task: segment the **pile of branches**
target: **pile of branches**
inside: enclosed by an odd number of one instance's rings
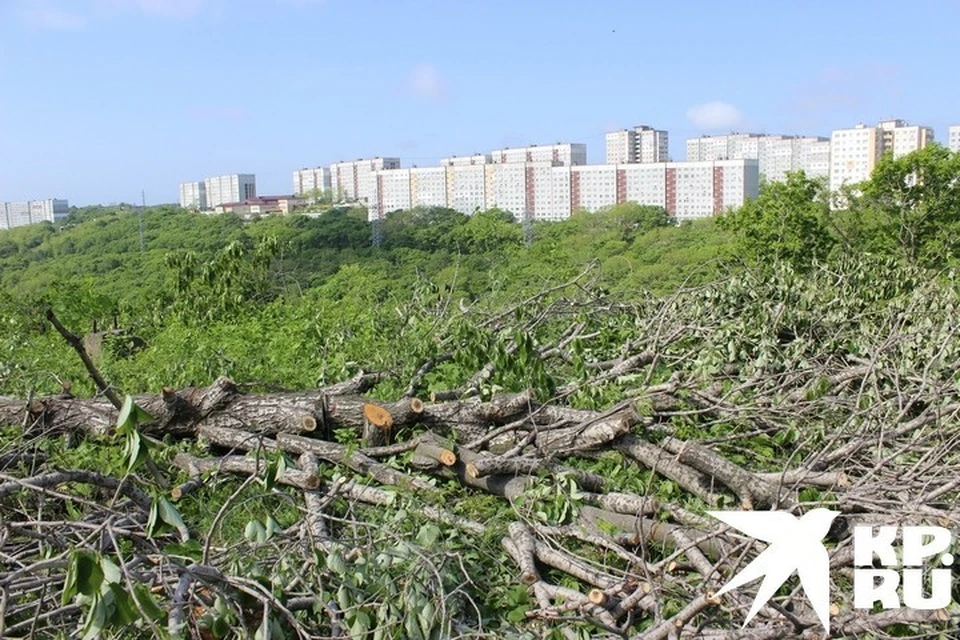
[[[623,305],[592,293],[567,297],[559,288],[523,303],[534,311],[516,326],[514,310],[487,316],[483,326],[504,337],[506,358],[533,345],[534,357],[563,375],[579,370],[545,398],[538,390],[489,391],[502,363],[490,360],[458,388],[423,393],[424,380],[455,353],[440,353],[419,365],[400,399],[377,398],[381,374],[363,373],[337,384],[309,391],[249,394],[225,377],[205,387],[172,389],[123,401],[87,359],[77,339],[50,313],[50,320],[85,360],[102,393],[97,397],[0,398],[0,424],[22,425],[22,438],[0,455],[0,636],[15,637],[88,628],[92,601],[108,616],[126,606],[144,632],[210,638],[218,610],[251,633],[283,628],[289,637],[359,637],[378,626],[384,637],[480,637],[489,625],[469,571],[450,567],[451,558],[431,558],[419,579],[427,618],[410,624],[359,619],[356,610],[316,586],[368,564],[402,535],[366,523],[358,511],[333,509],[335,504],[400,510],[477,540],[494,535],[526,598],[514,628],[574,637],[588,624],[590,637],[749,639],[822,636],[823,628],[795,580],[742,628],[754,599],[750,587],[715,596],[722,586],[766,547],[703,513],[707,510],[787,510],[798,516],[818,506],[841,511],[826,539],[831,565],[831,635],[940,634],[960,623],[957,609],[868,611],[852,608],[852,526],[929,523],[960,530],[958,311],[955,290],[921,279],[901,290],[862,294],[866,275],[825,271],[807,278],[786,272],[751,279],[744,276],[641,305]],[[296,564],[286,585],[245,576],[228,562],[235,550],[211,542],[230,502],[209,506],[217,514],[209,531],[192,530],[172,506],[229,475],[242,479],[234,496],[251,483],[265,480],[295,498],[301,521],[263,535],[254,529],[244,552],[267,562]],[[206,454],[179,452],[165,466],[150,458],[139,473],[117,477],[85,470],[49,469],[33,444],[41,437],[108,437],[132,419],[144,441],[197,442]],[[480,522],[435,498],[448,483],[513,504],[510,522]],[[649,470],[652,480],[646,492],[617,491],[617,479],[587,470],[600,459]],[[570,509],[544,517],[529,506],[559,486]],[[618,399],[601,410],[573,407],[585,391],[616,389]],[[622,342],[610,345],[609,326],[625,327]],[[148,484],[165,488],[151,496],[139,487]],[[191,553],[184,550],[191,539],[206,541]],[[346,431],[356,444],[341,444]]]

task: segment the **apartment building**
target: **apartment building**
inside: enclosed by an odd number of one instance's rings
[[[291,213],[295,208],[307,204],[309,200],[299,197],[283,195],[279,196],[257,196],[240,202],[224,203],[213,208],[213,213],[232,213],[248,219],[257,216],[276,214],[286,215]]]
[[[954,152],[960,152],[960,125],[955,125],[948,128],[948,149]]]
[[[377,208],[381,215],[398,210],[406,210],[412,208],[410,169],[401,169],[387,169],[376,172],[376,201]],[[372,211],[369,219],[375,218]]]
[[[206,183],[202,181],[189,182],[181,183],[179,189],[179,203],[182,208],[197,211],[203,211],[207,209]]]
[[[878,127],[881,131],[882,145],[882,153],[891,153],[895,159],[925,147],[934,141],[934,133],[931,127],[911,125],[902,120],[897,119],[879,122]]]
[[[846,185],[857,184],[868,179],[883,153],[883,137],[879,128],[861,123],[852,128],[832,131],[831,141],[830,190],[835,191]]]
[[[530,163],[522,162],[495,163],[485,166],[485,209],[498,208],[513,213],[518,219],[525,216],[527,205],[527,168]],[[552,162],[540,163],[548,167],[555,166]]]
[[[325,167],[317,167],[313,168],[304,168],[293,172],[293,184],[294,188],[293,193],[298,196],[309,195],[318,192],[322,192],[331,189],[331,183],[330,170]]]
[[[410,183],[411,207],[448,207],[446,167],[439,166],[437,167],[415,167],[410,169]]]
[[[205,179],[206,209],[215,209],[218,205],[242,202],[257,197],[255,174],[230,174]]]
[[[935,141],[934,132],[930,127],[911,125],[903,120],[892,119],[883,121],[872,127],[860,123],[853,128],[834,131],[831,138],[830,189],[835,191],[844,185],[852,185],[868,180],[880,158],[886,153],[890,153],[897,158],[923,148]]]
[[[815,178],[824,178],[829,179],[830,174],[831,142],[830,138],[813,138],[801,145],[800,151],[799,168],[803,170],[808,177]]]
[[[492,163],[492,156],[489,154],[475,154],[468,156],[453,156],[441,159],[440,166],[450,167],[459,166],[470,166],[488,164]]]
[[[705,136],[698,138],[688,139],[686,145],[686,158],[688,162],[702,162],[735,159],[758,159],[759,173],[770,181],[781,181],[785,179],[788,172],[802,170],[809,176],[819,177],[828,175],[827,168],[824,164],[824,153],[829,159],[830,139],[822,137],[771,135],[751,133],[732,133],[719,136]]]
[[[67,199],[47,199],[17,202],[8,202],[0,203],[0,229],[6,229],[43,222],[60,223],[69,215],[69,205]]]
[[[658,163],[669,161],[669,136],[667,131],[660,130],[644,125],[640,125],[633,128],[612,132],[606,134],[606,164]]]
[[[550,162],[557,166],[573,166],[586,164],[586,145],[578,143],[558,143],[553,145],[539,146],[535,145],[518,148],[505,148],[492,151],[490,155],[493,163],[498,164],[532,162]]]
[[[490,162],[478,162],[473,164],[465,164],[459,163],[446,165],[446,182],[447,206],[461,212],[469,214],[486,208],[486,167]]]
[[[590,165],[557,165],[552,162],[517,162],[449,165],[440,167],[382,170],[376,172],[376,196],[371,205],[371,219],[393,211],[420,206],[446,206],[467,214],[496,207],[509,212],[519,219],[562,220],[579,210],[591,212],[619,203],[630,202],[663,207],[679,220],[708,217],[742,205],[746,200],[757,196],[759,184],[758,162],[755,158],[692,163],[637,163]]]
[[[618,131],[608,132],[605,136],[605,164],[613,165],[618,164],[625,164],[633,162],[635,158],[636,132],[631,129],[623,129]]]
[[[624,165],[585,165],[571,170],[571,213],[581,210],[592,212],[617,203],[617,168]]]
[[[376,195],[376,171],[400,168],[400,159],[393,157],[384,158],[378,157],[371,159],[360,159],[353,161],[340,162],[330,165],[329,170],[331,187],[335,201],[358,201],[364,203],[371,203],[375,201]]]

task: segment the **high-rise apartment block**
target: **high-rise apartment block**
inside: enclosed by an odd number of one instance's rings
[[[229,174],[205,179],[206,209],[212,209],[220,205],[236,203],[257,197],[255,174]]]
[[[329,168],[331,187],[335,201],[358,201],[364,203],[372,203],[375,195],[375,175],[378,170],[400,169],[400,159],[395,157],[385,158],[377,158],[369,159],[359,159],[355,161],[340,162],[332,164]]]
[[[911,125],[902,120],[888,120],[880,122],[876,127],[869,127],[861,123],[852,128],[833,131],[831,141],[830,189],[835,192],[845,185],[852,185],[868,180],[879,160],[885,153],[891,153],[896,158],[921,149],[934,141],[934,135],[932,129],[928,127]]]
[[[331,182],[330,169],[323,167],[318,167],[314,168],[304,168],[293,172],[294,195],[298,196],[309,195],[318,192],[322,192],[331,189]]]
[[[948,128],[948,149],[954,152],[960,152],[960,125],[955,125]]]
[[[750,159],[689,163],[635,163],[588,165],[563,165],[553,161],[483,162],[478,157],[473,164],[445,161],[442,167],[384,170],[376,172],[376,195],[370,218],[415,206],[446,206],[467,214],[496,207],[511,212],[518,218],[531,218],[537,220],[560,220],[568,218],[575,211],[595,211],[618,203],[631,202],[662,207],[679,220],[708,217],[742,205],[746,200],[757,196],[759,183],[758,160]],[[440,184],[445,184],[446,188],[441,194]]]
[[[180,192],[179,203],[182,208],[198,211],[207,211],[206,183],[202,181],[180,183]]]
[[[652,163],[665,162],[669,161],[669,137],[667,131],[657,130],[645,125],[641,125],[633,128],[606,133],[606,164],[613,164]]]
[[[578,143],[558,143],[553,145],[539,146],[535,145],[521,148],[505,148],[492,151],[490,155],[493,163],[501,164],[510,163],[537,162],[549,162],[559,166],[586,165],[586,145]]]
[[[868,127],[861,123],[852,128],[833,131],[831,139],[831,155],[830,190],[835,191],[846,185],[859,183],[868,179],[883,153],[883,137],[878,127]]]
[[[0,229],[6,229],[43,222],[60,223],[69,215],[69,205],[66,199],[46,199],[18,202],[8,202],[0,203]]]
[[[890,120],[879,122],[878,127],[881,131],[883,149],[882,153],[891,153],[895,159],[923,148],[934,141],[934,133],[930,127],[911,125],[902,120]]]
[[[822,137],[770,135],[750,133],[732,133],[719,136],[706,136],[688,139],[686,145],[686,158],[688,162],[699,162],[731,159],[757,159],[760,174],[770,181],[781,181],[785,179],[788,172],[803,170],[809,177],[825,177],[828,173],[827,165],[829,160],[830,140]]]

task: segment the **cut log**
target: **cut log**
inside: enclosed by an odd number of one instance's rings
[[[254,475],[263,474],[267,468],[267,461],[262,458],[254,458],[237,455],[229,455],[217,458],[201,458],[185,453],[178,453],[172,461],[174,465],[189,472],[190,469],[196,469],[201,473],[220,472],[239,473],[247,475]],[[309,472],[297,469],[287,469],[277,479],[278,483],[310,491],[316,490],[320,485],[320,476],[315,472]]]
[[[363,431],[361,440],[364,447],[376,447],[385,446],[390,443],[390,436],[393,425],[393,419],[390,413],[384,408],[374,404],[368,403],[363,405],[362,412],[364,419]]]
[[[521,571],[520,579],[523,584],[531,585],[541,579],[535,565],[536,549],[536,542],[534,536],[524,524],[514,521],[508,527],[508,533],[518,553],[518,564]]]
[[[430,468],[440,465],[447,467],[451,467],[457,463],[457,455],[453,451],[453,445],[446,441],[441,440],[430,434],[424,434],[420,439],[420,443],[414,451],[414,455],[411,463],[422,468]]]
[[[644,466],[661,475],[676,482],[679,486],[704,500],[709,506],[716,506],[720,501],[720,497],[716,492],[715,484],[709,477],[694,469],[676,460],[675,456],[658,446],[631,435],[625,435],[614,444],[615,448]]]
[[[623,534],[639,537],[639,543],[655,543],[670,549],[681,549],[694,546],[707,556],[715,560],[724,557],[724,550],[716,539],[707,537],[709,532],[694,530],[683,526],[644,517],[633,516],[584,505],[580,510],[580,521],[589,529],[604,531],[612,528]],[[681,535],[689,531],[689,538]]]
[[[380,463],[357,451],[351,453],[348,448],[340,444],[282,433],[277,436],[277,445],[285,451],[292,453],[300,454],[309,452],[327,461],[343,465],[358,473],[370,476],[382,484],[433,491],[435,487],[431,484],[419,478],[411,476]]]
[[[328,539],[329,535],[323,515],[323,500],[317,492],[308,490],[304,492],[304,500],[306,511],[306,516],[304,520],[304,534],[309,535],[309,540],[322,545]],[[317,458],[311,453],[305,453],[300,456],[298,463],[303,472],[319,479],[319,466]]]

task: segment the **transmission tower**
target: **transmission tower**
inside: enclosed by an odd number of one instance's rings
[[[528,207],[524,212],[522,223],[525,245],[528,247],[532,246],[533,242],[533,213]]]
[[[378,248],[382,245],[383,237],[383,230],[382,225],[383,221],[381,217],[379,203],[375,202],[370,205],[369,209],[371,220],[372,242],[373,247]]]

